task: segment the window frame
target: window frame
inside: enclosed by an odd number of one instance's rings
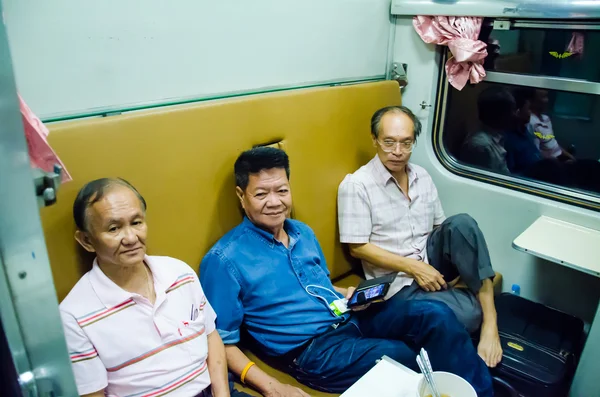
[[[448,107],[448,93],[450,88],[444,66],[449,56],[449,51],[447,47],[439,47],[441,52],[439,68],[440,69],[431,141],[434,152],[439,162],[453,174],[469,179],[507,188],[511,190],[530,194],[600,212],[600,196],[592,193],[519,177],[504,175],[461,163],[447,151],[443,141],[443,135]],[[588,94],[600,96],[600,83],[576,79],[549,76],[529,75],[504,72],[486,71],[487,75],[484,82],[506,84],[521,86]]]

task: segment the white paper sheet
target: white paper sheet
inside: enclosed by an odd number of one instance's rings
[[[417,393],[417,386],[421,376],[413,371],[395,362],[388,358],[384,358],[344,393],[341,397],[364,397],[368,396],[387,397],[416,397]]]

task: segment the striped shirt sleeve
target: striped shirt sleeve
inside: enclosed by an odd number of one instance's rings
[[[77,387],[79,395],[83,395],[93,393],[105,389],[108,384],[107,372],[103,363],[100,359],[94,346],[89,340],[77,321],[72,315],[61,310],[61,316],[67,347],[70,357]]]
[[[207,299],[201,286],[198,280],[198,284],[200,288],[201,300],[204,304],[203,311],[204,309],[205,334],[208,335],[213,332],[216,328],[216,314],[210,303]]]
[[[353,182],[347,176],[339,186],[338,193],[338,218],[340,237],[341,243],[369,243],[372,229],[371,208],[364,185]]]

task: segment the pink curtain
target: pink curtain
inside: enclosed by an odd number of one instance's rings
[[[582,33],[578,32],[573,32],[572,37],[567,47],[566,51],[572,53],[570,54],[579,55],[583,55],[584,49],[584,36]]]
[[[33,112],[19,95],[19,101],[23,124],[28,147],[29,154],[32,167],[41,169],[48,172],[52,171],[56,163],[62,166],[62,183],[73,180],[64,165],[50,146],[47,140],[49,132],[47,128]]]
[[[483,18],[479,17],[426,16],[414,16],[413,21],[413,26],[424,42],[429,43],[448,46],[453,56],[447,62],[445,67],[449,83],[458,90],[462,90],[468,81],[475,84],[481,82],[486,75],[483,65],[483,61],[487,55],[486,44],[478,39]]]

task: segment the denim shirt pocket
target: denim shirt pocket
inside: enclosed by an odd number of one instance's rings
[[[320,264],[316,263],[315,263],[311,265],[311,272],[313,279],[314,277],[313,283],[319,285],[324,286],[324,287],[331,283],[331,282],[327,274],[321,266]]]

